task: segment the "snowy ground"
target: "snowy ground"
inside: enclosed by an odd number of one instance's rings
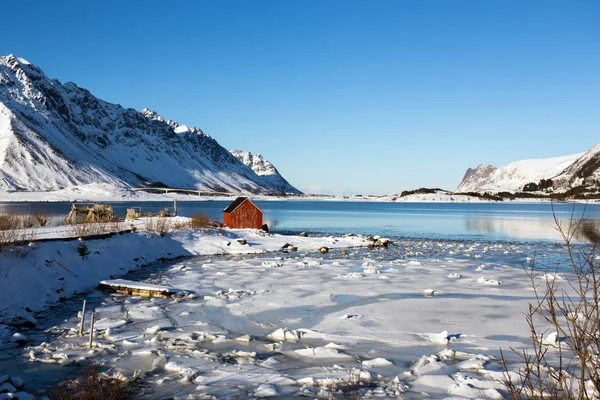
[[[163,237],[138,233],[88,243],[91,254],[83,261],[75,250],[77,242],[41,242],[31,255],[3,257],[3,275],[9,259],[12,264],[6,279],[0,281],[0,291],[10,314],[23,316],[22,307],[38,310],[60,297],[89,287],[112,274],[118,275],[160,257],[197,254],[239,253],[235,255],[190,258],[168,263],[166,267],[147,267],[126,278],[183,290],[172,298],[146,298],[96,293],[91,303],[96,312],[96,338],[93,350],[87,349],[87,338],[78,337],[76,311],[41,336],[21,330],[30,339],[23,348],[5,348],[9,351],[18,351],[28,360],[25,370],[36,365],[58,368],[95,360],[111,367],[111,372],[130,376],[137,370],[144,374],[148,387],[143,398],[201,398],[326,397],[352,375],[362,380],[362,396],[390,398],[501,398],[499,349],[528,347],[528,329],[523,314],[533,296],[521,266],[529,263],[534,252],[551,267],[561,255],[557,247],[408,240],[384,250],[346,249],[322,255],[314,252],[319,246],[338,247],[364,245],[362,238],[307,238],[261,235],[251,231],[209,231],[202,233],[183,232]],[[281,253],[281,248],[286,242],[299,246],[299,253]],[[242,253],[265,251],[277,252],[250,257]],[[239,235],[247,240],[248,246],[237,243]],[[63,293],[52,293],[58,283]],[[20,260],[36,260],[35,266]]]
[[[293,237],[269,234],[256,230],[207,229],[195,230],[185,229],[162,236],[144,230],[142,220],[136,222],[139,232],[120,234],[104,239],[84,241],[89,254],[82,258],[77,248],[80,244],[79,240],[63,241],[36,242],[26,246],[6,250],[0,254],[0,275],[5,279],[0,279],[0,315],[3,321],[16,318],[31,318],[30,314],[66,297],[96,286],[100,280],[115,276],[120,276],[157,260],[204,255],[235,254],[251,254],[280,251],[287,243],[297,247],[299,251],[315,251],[323,245],[331,248],[365,246],[365,238],[357,236],[339,237]],[[38,228],[36,238],[41,239],[73,237],[73,232],[70,226]],[[178,217],[171,220],[190,220],[183,217]]]

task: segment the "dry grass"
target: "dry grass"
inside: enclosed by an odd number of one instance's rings
[[[126,229],[125,224],[116,219],[111,220],[113,221],[107,222],[85,223],[71,224],[71,230],[72,236],[81,237],[103,235],[122,231]]]
[[[32,217],[33,216],[18,214],[5,213],[0,215],[0,231],[19,229],[25,229],[30,228],[34,226],[34,221]]]
[[[146,231],[160,234],[162,236],[169,232],[180,230],[187,229],[191,227],[191,221],[182,221],[176,218],[170,217],[149,217],[145,219],[145,229]]]
[[[7,231],[17,229],[19,229],[21,226],[17,215],[13,214],[0,214],[0,231]]]
[[[36,236],[35,231],[30,229],[33,225],[33,220],[29,215],[9,214],[0,214],[0,252],[6,249],[18,250],[21,251],[26,245],[35,240]]]
[[[206,215],[204,214],[198,213],[191,216],[190,227],[193,228],[207,228],[211,226],[211,222],[210,218]]]
[[[600,265],[597,259],[597,244],[590,246],[573,246],[572,241],[577,230],[584,220],[582,216],[576,220],[572,215],[567,228],[563,228],[555,214],[555,224],[562,237],[569,258],[570,268],[573,274],[565,279],[544,279],[532,268],[527,272],[535,297],[526,314],[526,318],[530,329],[532,349],[528,351],[512,351],[518,356],[523,366],[511,375],[503,354],[504,367],[506,372],[505,385],[509,399],[597,399],[600,392]],[[540,339],[546,337],[553,332],[557,332],[559,340],[549,345]]]
[[[39,227],[43,227],[47,225],[51,219],[51,215],[49,211],[47,210],[38,210],[40,211],[36,211],[32,214],[32,218]]]
[[[145,230],[149,232],[157,233],[163,236],[170,230],[170,222],[168,218],[164,217],[149,217],[151,218],[146,218],[145,223]]]
[[[71,378],[48,391],[48,399],[53,400],[127,400],[132,398],[141,391],[141,379],[135,378],[128,380],[123,380],[116,378],[107,376],[99,372],[99,366],[96,364],[91,364],[83,369],[82,373],[79,377]]]

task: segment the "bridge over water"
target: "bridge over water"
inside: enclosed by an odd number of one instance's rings
[[[156,192],[171,193],[185,193],[196,194],[200,196],[204,195],[209,196],[243,196],[247,195],[243,193],[225,192],[220,192],[207,190],[189,189],[176,188],[158,187],[142,187],[140,188],[130,188],[131,190],[136,191],[146,191],[150,192],[154,191]]]

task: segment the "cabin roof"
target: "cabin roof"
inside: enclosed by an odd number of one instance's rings
[[[224,209],[223,212],[227,213],[231,213],[237,209],[241,204],[247,200],[250,201],[262,214],[262,210],[254,203],[253,203],[251,199],[247,197],[238,197]]]

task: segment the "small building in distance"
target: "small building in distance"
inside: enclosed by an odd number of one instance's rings
[[[238,197],[226,208],[224,210],[224,225],[230,228],[244,228],[261,229],[263,225],[262,219],[263,215],[263,211],[248,197]]]

